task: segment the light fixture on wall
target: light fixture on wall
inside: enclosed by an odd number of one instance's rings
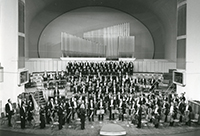
[[[3,69],[5,69],[1,66],[1,62],[0,65],[0,82],[3,82]]]

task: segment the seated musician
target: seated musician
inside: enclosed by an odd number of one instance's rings
[[[46,70],[42,76],[43,77],[43,81],[47,81],[48,80],[48,76]]]
[[[99,122],[101,119],[103,122],[105,109],[105,104],[101,98],[100,101],[98,103],[97,108],[98,114],[98,118]]]
[[[54,90],[54,97],[58,97],[59,99],[60,94],[59,96],[60,93],[58,87],[58,86],[57,84]]]
[[[65,79],[65,74],[63,70],[62,71],[60,75],[60,79],[62,80]]]

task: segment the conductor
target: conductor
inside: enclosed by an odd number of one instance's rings
[[[82,130],[85,129],[85,114],[86,114],[84,102],[83,100],[80,106],[80,116],[81,124],[81,128]]]

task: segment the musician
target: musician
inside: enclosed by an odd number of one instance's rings
[[[81,124],[81,128],[82,130],[85,129],[85,115],[86,113],[84,101],[82,101],[80,107],[80,114]]]
[[[113,110],[115,109],[116,105],[116,100],[113,99],[113,97],[111,97],[108,104],[109,108],[109,120],[114,120],[114,115]]]
[[[137,118],[137,128],[141,128],[142,112],[142,107],[140,103],[138,103],[137,106],[137,110],[136,114]]]
[[[168,116],[170,109],[169,111],[170,106],[169,108],[169,103],[166,101],[168,100],[164,101],[164,106],[163,104],[164,108],[165,122],[169,121],[167,119],[167,117]]]
[[[50,117],[51,119],[51,113],[50,102],[49,100],[46,104],[45,109],[46,119],[46,123],[49,124],[50,124],[50,119],[51,121]]]
[[[147,115],[150,122],[152,122],[152,119],[153,107],[150,101],[148,104],[147,102]]]
[[[157,103],[155,106],[154,113],[154,117],[155,119],[154,124],[157,129],[159,126],[160,118],[161,114],[161,110],[159,106],[158,105]]]
[[[25,104],[23,101],[21,104],[20,112],[21,124],[21,128],[24,129],[25,128],[26,114],[26,109]]]
[[[45,126],[45,110],[44,105],[41,105],[40,112],[39,111],[40,115],[40,120],[41,124],[40,122],[40,127],[41,129],[45,128],[46,124]]]
[[[171,102],[170,107],[169,113],[170,121],[170,126],[173,126],[174,122],[175,114],[175,107],[173,102]]]
[[[98,116],[98,120],[101,121],[102,119],[102,122],[104,118],[105,106],[105,102],[104,104],[103,99],[100,99],[100,100],[97,105],[97,108],[100,112]],[[102,114],[102,112],[103,112],[103,113]]]
[[[33,120],[33,113],[34,109],[33,102],[31,100],[28,105],[27,110],[28,115],[27,120],[29,121],[29,125],[31,125],[31,121]]]
[[[66,109],[67,115],[66,119],[67,123],[70,123],[71,119],[70,121],[72,114],[72,102],[70,98],[70,100],[68,99],[67,98],[65,107]]]
[[[181,101],[178,106],[179,112],[180,112],[180,116],[179,121],[182,122],[183,114],[184,116],[185,109],[186,105],[185,107],[185,102],[184,101],[186,100],[182,99],[181,100]]]
[[[14,113],[14,111],[12,105],[11,99],[8,99],[8,102],[5,106],[6,115],[8,119],[8,126],[11,127],[12,126],[11,122],[12,116]]]
[[[59,108],[59,101],[58,97],[55,97],[54,104],[54,112],[58,112]]]
[[[52,117],[54,118],[55,108],[54,100],[55,99],[51,98],[49,103],[49,107],[50,111]]]
[[[88,117],[89,121],[94,121],[94,107],[95,109],[93,99],[90,99],[90,101],[88,105],[88,113],[89,111]]]
[[[48,76],[46,71],[45,71],[42,77],[43,77],[43,81],[47,81],[48,80]]]
[[[60,75],[61,80],[65,79],[65,74],[63,70],[62,71]]]
[[[57,84],[54,90],[54,98],[57,97],[59,98],[59,94],[60,94]]]
[[[77,107],[78,105],[77,104],[76,97],[73,97],[72,100],[72,120],[74,120],[75,114],[77,111]]]
[[[186,92],[182,93],[180,98],[184,103],[186,99],[185,97],[185,93]]]
[[[124,102],[122,98],[121,100],[120,98],[119,102],[118,106],[119,105],[118,109],[120,114],[119,116],[119,120],[121,120],[121,118],[123,122],[124,120],[124,115],[126,111],[126,105],[125,100]]]
[[[191,126],[191,119],[192,113],[192,109],[191,104],[190,106],[188,102],[186,102],[185,115],[186,121],[186,125]]]
[[[59,106],[58,114],[59,118],[59,129],[60,131],[63,127],[64,121],[63,122],[64,115],[64,111],[63,102],[61,102]]]

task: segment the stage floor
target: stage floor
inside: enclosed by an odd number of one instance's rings
[[[126,132],[124,128],[117,124],[111,123],[113,124],[106,124],[103,126],[102,127],[100,130],[100,136],[122,136],[126,135]]]

